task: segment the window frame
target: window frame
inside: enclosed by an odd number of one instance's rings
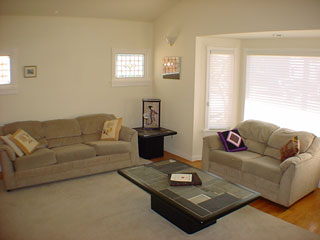
[[[10,83],[8,84],[0,84],[0,95],[5,94],[16,94],[18,91],[18,84],[17,77],[18,79],[17,72],[17,65],[18,67],[17,56],[18,56],[17,49],[0,49],[0,56],[9,56],[10,58]]]
[[[112,48],[112,87],[129,86],[146,86],[151,85],[151,50],[149,49],[130,49]],[[143,54],[144,56],[144,77],[135,77],[117,78],[116,75],[116,55],[118,54]]]

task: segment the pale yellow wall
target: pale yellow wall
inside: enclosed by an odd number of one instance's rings
[[[13,121],[30,120],[44,120],[58,118],[67,118],[84,114],[104,112],[124,117],[124,124],[133,127],[141,126],[141,99],[145,97],[152,97],[152,86],[146,87],[122,87],[112,88],[110,83],[111,79],[111,48],[132,48],[153,49],[153,25],[149,23],[127,21],[81,18],[39,17],[1,16],[0,21],[0,48],[16,48],[18,52],[18,71],[19,93],[12,95],[0,95],[0,125]],[[27,65],[38,65],[38,78],[23,78],[23,68]]]
[[[183,0],[156,20],[154,24],[154,49],[155,97],[161,98],[163,103],[162,114],[162,125],[178,131],[178,135],[172,138],[166,138],[165,143],[165,148],[170,151],[191,160],[196,158],[202,154],[200,152],[202,140],[199,134],[193,134],[202,130],[194,127],[200,125],[194,121],[194,113],[199,114],[195,105],[195,83],[195,65],[196,37],[215,34],[269,31],[313,29],[320,29],[320,1],[316,0],[271,0],[267,1],[245,0],[196,0]],[[164,80],[161,76],[161,61],[164,56],[182,56],[181,75],[181,80]],[[178,35],[177,40],[171,48],[165,41],[165,35]]]

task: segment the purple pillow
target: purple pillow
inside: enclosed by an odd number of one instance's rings
[[[227,152],[231,152],[242,151],[247,150],[247,147],[244,143],[244,142],[237,129],[235,129],[231,130],[222,132],[218,132],[218,134]]]

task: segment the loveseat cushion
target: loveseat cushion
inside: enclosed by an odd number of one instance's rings
[[[51,120],[43,122],[42,123],[43,128],[45,133],[45,136],[48,142],[48,147],[51,148],[55,147],[64,146],[81,143],[81,141],[82,143],[80,126],[77,120],[73,119],[59,119],[55,120]]]
[[[245,159],[257,158],[262,157],[262,155],[249,151],[231,152],[227,152],[223,150],[215,150],[210,152],[210,158],[209,156],[210,161],[211,161],[234,168],[240,170],[241,170],[242,166],[242,161]]]
[[[87,144],[94,147],[96,151],[97,156],[104,155],[105,155],[130,152],[131,148],[131,146],[129,142],[121,141],[105,141],[102,140],[98,141],[94,141],[86,143]]]
[[[14,166],[16,171],[20,171],[37,168],[52,165],[57,163],[57,159],[56,159],[54,151],[51,150],[46,148],[36,149],[32,154],[28,155],[25,155],[21,157],[16,158],[14,162]]]
[[[274,158],[281,159],[280,148],[284,146],[290,140],[297,136],[300,141],[300,153],[302,153],[306,152],[311,145],[315,137],[315,135],[311,133],[302,131],[294,131],[289,129],[283,128],[279,128],[270,136],[264,155],[270,156]]]
[[[73,144],[75,145],[64,146],[52,148],[52,151],[55,152],[57,161],[58,163],[62,163],[77,160],[89,158],[97,156],[94,147],[89,146],[84,144]]]
[[[242,171],[246,172],[259,177],[266,179],[270,181],[278,184],[279,183],[281,178],[280,161],[279,159],[273,158],[268,156],[264,156],[260,158],[248,159],[243,159],[242,167]]]
[[[261,121],[255,120],[247,120],[243,122],[242,122],[237,125],[238,130],[240,134],[244,139],[244,141],[249,150],[260,154],[263,154],[265,150],[266,145],[269,139],[269,138],[274,131],[279,128],[278,126],[273,124]]]

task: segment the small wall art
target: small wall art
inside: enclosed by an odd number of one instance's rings
[[[142,128],[147,129],[159,129],[160,127],[160,104],[161,100],[159,99],[142,99],[143,104],[142,105]]]
[[[37,77],[37,66],[24,66],[24,78],[33,78]]]
[[[180,70],[181,58],[179,57],[168,57],[168,56],[163,58],[163,75],[162,73],[163,79],[180,79]]]

